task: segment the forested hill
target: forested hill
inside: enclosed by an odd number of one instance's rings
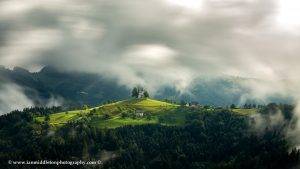
[[[295,124],[295,119],[292,114],[294,107],[289,105],[282,105],[270,104],[259,108],[256,113],[259,118],[259,128],[255,127],[257,123],[255,117],[250,114],[240,114],[240,109],[235,112],[231,109],[222,108],[194,106],[190,107],[176,105],[149,99],[131,100],[118,102],[93,108],[86,112],[87,107],[79,114],[65,123],[53,124],[73,113],[67,112],[59,113],[63,110],[56,108],[33,108],[13,112],[0,117],[0,166],[5,169],[28,168],[41,168],[46,169],[60,168],[135,169],[139,168],[144,169],[292,169],[299,164],[300,152],[286,135],[286,131],[292,129]],[[76,161],[80,160],[87,161],[102,161],[101,165],[58,166],[54,165],[9,165],[7,160],[20,161],[36,161],[45,159],[55,161],[63,160]],[[273,122],[274,117],[281,113],[282,121]],[[144,116],[140,116],[144,111],[150,112]],[[161,121],[155,122],[156,118],[160,117]],[[65,115],[56,119],[56,115]],[[45,116],[45,120],[36,119]],[[178,110],[177,113],[170,110]]]

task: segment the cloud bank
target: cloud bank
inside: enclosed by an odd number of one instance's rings
[[[178,90],[185,91],[194,79],[200,76],[234,76],[249,77],[263,80],[259,81],[254,80],[243,84],[251,92],[242,97],[241,103],[249,98],[257,98],[262,100],[271,94],[291,95],[299,100],[298,89],[300,89],[299,69],[300,37],[300,24],[298,20],[300,3],[292,0],[225,0],[126,0],[122,1],[106,0],[93,0],[89,1],[77,0],[47,0],[43,1],[29,0],[20,1],[14,0],[5,0],[0,2],[0,64],[9,67],[20,66],[35,71],[47,64],[65,70],[72,70],[95,73],[99,73],[105,76],[118,79],[120,83],[130,86],[140,84],[145,86],[152,91],[162,85],[175,85]]]
[[[185,1],[153,0],[146,1],[134,0],[127,1],[95,0],[88,1],[76,0],[47,0],[43,1],[29,0],[20,1],[14,0],[5,0],[0,2],[0,63],[6,66],[22,66],[33,70],[45,65],[52,65],[63,69],[99,73],[120,79],[120,82],[131,85],[139,83],[154,87],[166,83],[176,84],[179,89],[185,88],[194,77],[201,75],[228,75],[259,78],[275,80],[289,78],[296,78],[300,70],[298,66],[300,49],[299,42],[299,23],[296,18],[290,17],[299,15],[295,7],[300,7],[300,3],[288,0],[283,3],[279,0],[202,0],[198,1],[192,0]]]
[[[25,95],[23,90],[19,86],[12,84],[5,84],[0,87],[1,92],[0,93],[0,115],[1,115],[5,114],[14,110],[21,110],[26,107],[34,106],[34,103],[26,96]]]

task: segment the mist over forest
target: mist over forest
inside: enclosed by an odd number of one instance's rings
[[[300,56],[300,21],[300,2],[293,0],[110,0],[42,0],[1,0],[0,8],[0,168],[48,168],[163,169],[298,169],[300,160],[300,93]]]

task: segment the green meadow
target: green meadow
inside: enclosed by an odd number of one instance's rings
[[[157,100],[146,98],[142,99],[136,99],[126,100],[108,104],[102,105],[97,107],[84,109],[80,110],[69,111],[52,114],[49,117],[49,125],[55,128],[63,125],[70,122],[82,119],[86,120],[88,124],[101,128],[115,128],[128,125],[160,124],[163,125],[184,125],[186,120],[185,121],[185,116],[191,111],[190,108]],[[240,115],[250,115],[256,113],[256,109],[233,109],[232,111]],[[42,122],[46,120],[45,116],[36,117],[37,122]]]

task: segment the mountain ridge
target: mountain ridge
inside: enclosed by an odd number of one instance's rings
[[[100,103],[105,103],[109,101],[128,99],[130,95],[130,89],[128,86],[122,85],[115,79],[102,76],[97,74],[66,71],[62,71],[54,67],[46,66],[38,72],[30,72],[23,68],[17,67],[13,69],[6,69],[3,65],[0,69],[0,86],[6,83],[8,84],[13,83],[21,87],[25,95],[37,106],[44,106],[48,104],[49,100],[55,100],[64,106],[71,107],[79,107],[86,104],[89,105],[94,106]],[[155,93],[149,93],[154,98],[162,100],[166,99],[178,102],[182,100],[189,102],[197,102],[204,105],[224,106],[228,106],[232,104],[244,104],[244,102],[266,104],[270,102],[285,103],[291,102],[291,99],[287,98],[276,97],[269,99],[264,103],[248,97],[251,91],[243,85],[254,79],[241,78],[228,76],[224,77],[206,78],[197,78],[188,86],[187,91],[189,92],[181,92],[177,90],[175,86],[169,85],[161,86],[157,88]],[[246,100],[243,96],[247,96]]]

